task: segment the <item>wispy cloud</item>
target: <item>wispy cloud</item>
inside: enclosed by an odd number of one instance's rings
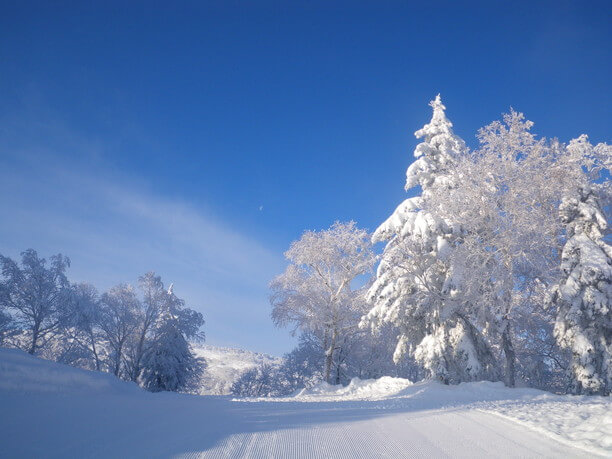
[[[191,306],[203,312],[207,321],[206,332],[211,342],[226,345],[239,345],[269,352],[287,350],[290,342],[285,333],[274,329],[270,323],[267,284],[283,267],[282,254],[272,252],[251,236],[237,230],[207,209],[198,208],[187,200],[169,199],[149,190],[149,186],[143,178],[115,177],[96,160],[76,160],[39,145],[23,143],[14,151],[0,146],[0,253],[18,256],[19,252],[30,247],[38,249],[44,257],[61,251],[72,258],[70,278],[91,281],[103,289],[119,282],[133,281],[142,273],[152,269],[160,274],[166,282],[175,282],[177,292],[185,298]],[[85,156],[88,145],[83,145]]]

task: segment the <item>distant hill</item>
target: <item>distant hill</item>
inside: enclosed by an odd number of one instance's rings
[[[209,345],[194,345],[193,349],[197,356],[205,358],[207,362],[207,367],[203,375],[200,388],[199,393],[203,395],[226,395],[230,393],[231,385],[245,372],[259,365],[264,364],[276,365],[282,362],[281,358],[276,357],[265,354],[257,353],[241,349],[220,347]]]

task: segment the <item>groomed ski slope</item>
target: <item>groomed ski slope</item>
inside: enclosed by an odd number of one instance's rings
[[[322,385],[289,398],[234,400],[227,397],[145,393],[133,384],[119,381],[111,376],[77,369],[34,358],[19,351],[0,349],[0,457],[331,457],[335,458],[422,457],[587,457],[612,455],[612,423],[610,398],[556,396],[529,389],[508,389],[497,383],[474,383],[451,387],[433,383],[411,383],[402,379],[385,378],[375,381],[355,381],[345,389]]]

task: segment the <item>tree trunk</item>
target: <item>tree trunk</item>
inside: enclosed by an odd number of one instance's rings
[[[330,380],[331,374],[331,368],[333,361],[333,352],[335,347],[337,336],[337,331],[334,327],[332,334],[331,341],[329,347],[326,351],[325,375],[325,381],[331,384]]]
[[[499,371],[496,359],[488,344],[480,331],[473,325],[471,321],[461,314],[457,314],[457,315],[463,324],[468,334],[476,352],[477,357],[482,368],[484,369],[479,377],[488,379],[494,381],[498,380],[499,376]]]
[[[32,338],[30,347],[28,351],[29,354],[34,355],[35,351],[36,351],[39,334],[39,324],[35,322],[32,332]]]
[[[98,371],[100,371],[100,362],[96,347],[94,334],[90,332],[90,338],[92,347],[92,351],[94,356],[96,369]]]
[[[121,365],[122,349],[123,345],[121,344],[122,345],[118,346],[116,358],[114,368],[114,375],[118,377],[119,376],[120,366]]]
[[[141,371],[140,364],[142,359],[144,344],[146,329],[146,327],[141,334],[137,348],[135,359],[134,366],[132,370],[132,381],[137,382]]]
[[[502,335],[502,345],[505,357],[505,382],[508,387],[515,387],[515,353],[512,341],[510,335],[510,327],[509,323],[506,323],[506,326]]]

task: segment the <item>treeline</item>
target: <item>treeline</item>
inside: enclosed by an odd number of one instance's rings
[[[165,287],[160,277],[151,271],[140,277],[137,289],[127,284],[120,284],[101,294],[90,283],[71,283],[65,275],[71,260],[59,254],[46,259],[40,258],[34,249],[23,251],[20,263],[0,254],[0,345],[20,348],[31,354],[82,368],[112,373],[121,379],[133,381],[149,391],[186,391],[196,384],[206,362],[195,357],[190,349],[189,340],[199,340],[205,338],[200,329],[205,322],[201,314],[186,307],[184,301],[174,294],[172,285]]]
[[[290,266],[271,283],[272,320],[280,327],[289,326],[301,336],[299,348],[287,355],[285,365],[252,370],[233,386],[237,394],[260,395],[285,393],[320,380],[336,385],[354,377],[409,374],[436,379],[446,384],[480,380],[504,381],[509,387],[518,384],[561,392],[608,395],[612,388],[612,248],[608,242],[609,233],[611,147],[606,144],[592,145],[584,134],[565,145],[556,140],[540,139],[530,132],[533,124],[514,111],[479,131],[480,148],[470,152],[463,140],[454,134],[439,96],[432,102],[433,120],[414,134],[423,141],[415,147],[415,160],[407,169],[405,190],[415,190],[371,236],[351,223],[335,223],[329,230],[305,233],[285,254]],[[371,243],[385,242],[383,254],[375,258]],[[376,263],[376,274],[368,277]]]

